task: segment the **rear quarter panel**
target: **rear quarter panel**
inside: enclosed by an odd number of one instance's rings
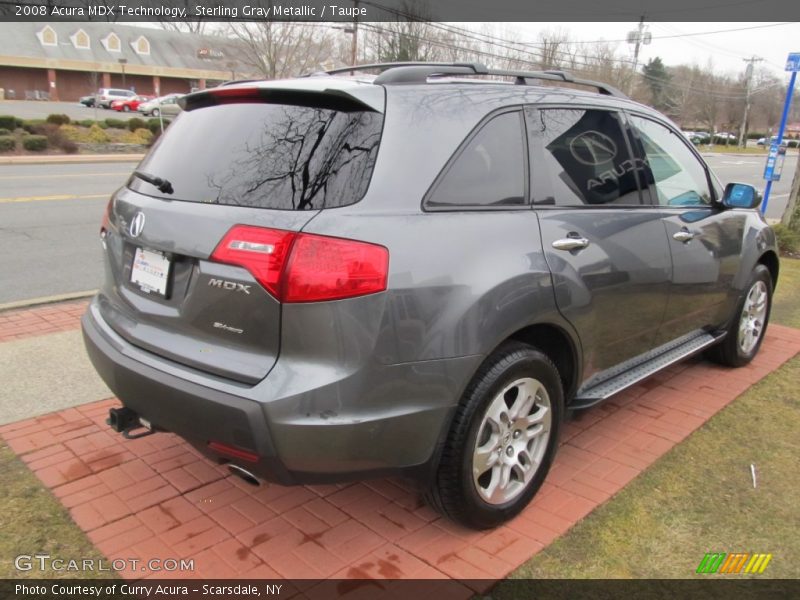
[[[771,252],[779,256],[776,237],[774,231],[767,223],[758,210],[732,209],[729,212],[743,213],[745,217],[743,232],[741,260],[738,271],[733,280],[734,304],[743,293],[755,266],[767,252]]]

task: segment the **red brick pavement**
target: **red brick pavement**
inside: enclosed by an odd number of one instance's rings
[[[103,424],[108,408],[119,404],[113,399],[96,402],[0,427],[0,435],[69,511],[74,520],[109,559],[193,558],[195,573],[143,573],[130,570],[122,574],[128,578],[168,576],[215,578],[499,578],[508,574],[596,508],[749,387],[800,351],[800,330],[771,325],[759,357],[749,366],[731,371],[696,359],[674,366],[568,422],[554,467],[535,500],[517,519],[491,532],[473,532],[446,521],[429,508],[414,488],[401,480],[380,480],[344,485],[286,487],[270,484],[255,488],[229,476],[224,468],[210,463],[175,435],[160,434],[133,441],[125,440]],[[86,303],[72,303],[67,307],[19,311],[10,317],[17,322],[67,328]],[[20,327],[12,335],[25,335]]]
[[[88,304],[88,300],[74,301],[50,304],[45,306],[5,311],[0,313],[0,342],[31,337],[73,329],[79,327],[79,321]]]

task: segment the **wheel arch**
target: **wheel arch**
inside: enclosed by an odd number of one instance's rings
[[[758,259],[757,263],[765,266],[769,271],[771,276],[773,291],[774,291],[777,285],[779,274],[779,260],[777,254],[771,250],[767,250]]]
[[[541,323],[527,326],[514,333],[503,341],[514,340],[533,346],[547,355],[557,368],[561,377],[564,391],[564,397],[567,404],[574,395],[578,387],[581,364],[578,345],[564,328],[548,323]]]
[[[563,383],[565,408],[567,408],[579,385],[582,366],[579,341],[575,338],[562,326],[548,322],[531,324],[515,331],[498,342],[486,353],[485,358],[491,355],[503,344],[510,341],[517,341],[536,348],[548,356],[558,370]],[[445,419],[436,445],[430,461],[417,473],[422,481],[429,482],[437,471],[445,441],[452,427],[452,422],[455,412],[455,406],[449,416]],[[483,363],[483,360],[463,385],[465,390]]]

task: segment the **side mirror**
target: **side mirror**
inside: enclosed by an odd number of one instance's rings
[[[757,208],[762,203],[762,197],[756,188],[751,185],[742,183],[729,183],[725,188],[724,194],[722,200],[722,205],[728,208],[741,208],[750,209]]]

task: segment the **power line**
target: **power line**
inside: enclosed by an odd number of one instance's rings
[[[659,39],[671,39],[682,38],[733,32],[776,27],[788,25],[795,25],[795,22],[778,22],[780,23],[765,24],[753,26],[728,29],[717,30],[697,32],[689,32],[658,36],[652,36],[652,40]],[[627,42],[627,39],[613,39],[577,40],[570,42],[577,44],[610,43],[618,43]],[[540,43],[534,42],[526,42],[510,41],[513,43],[528,46],[535,46]]]
[[[706,40],[690,39],[685,39],[684,42],[699,48],[707,52],[712,51],[717,54],[721,53],[739,59],[745,59],[748,55],[733,52],[717,44],[712,43]],[[654,26],[669,33],[673,33],[684,34],[677,27],[671,26],[664,23],[653,23]],[[783,71],[785,65],[776,63],[771,61],[765,60],[764,62],[772,67]]]
[[[467,55],[475,55],[505,61],[514,60],[514,57],[505,56],[484,50],[462,46],[443,40],[434,39],[413,33],[401,33],[406,37],[427,43],[432,46],[463,53]],[[734,93],[718,92],[691,86],[685,86],[671,82],[665,82],[659,79],[660,83],[666,87],[697,93],[723,100],[740,100],[745,99],[745,95],[740,93]],[[587,55],[568,54],[569,58],[570,68],[578,73],[586,72],[586,68],[593,68],[599,65],[575,60],[576,56],[585,56]],[[400,32],[390,30],[372,23],[361,23],[362,27],[378,33],[397,35]],[[630,64],[628,60],[609,58],[613,62],[621,61]],[[644,79],[656,81],[656,79],[643,74]],[[532,51],[526,54],[537,56]],[[764,89],[776,86],[768,86]],[[761,90],[753,90],[754,93]]]

